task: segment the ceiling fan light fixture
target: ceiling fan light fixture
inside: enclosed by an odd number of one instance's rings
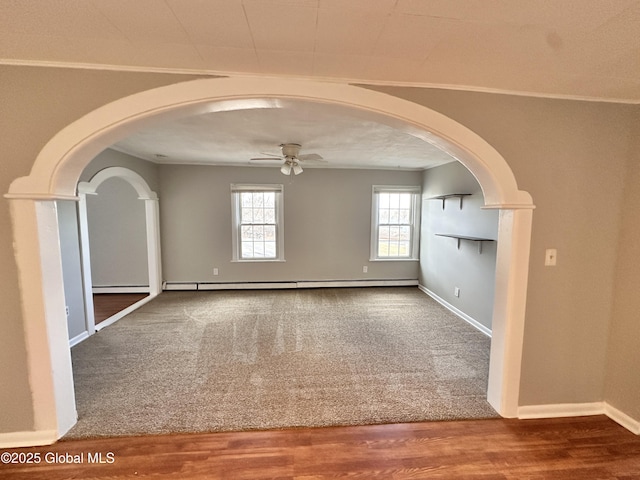
[[[293,165],[293,173],[296,175],[298,175],[302,173],[303,172],[303,168],[300,166],[298,162],[294,162]]]
[[[282,174],[287,175],[288,175],[291,173],[292,167],[290,163],[290,162],[286,161],[282,166],[280,170]]]

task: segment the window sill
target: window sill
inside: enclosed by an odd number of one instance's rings
[[[287,261],[284,259],[233,259],[232,258],[231,263],[283,263]]]
[[[369,261],[374,262],[419,262],[419,258],[370,258]]]

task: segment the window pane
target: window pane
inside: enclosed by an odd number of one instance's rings
[[[379,210],[379,223],[384,224],[390,223],[389,222],[389,210],[385,208]]]
[[[241,199],[241,205],[243,208],[252,206],[252,197],[251,193],[243,192],[245,193],[240,193]]]
[[[411,223],[410,220],[410,210],[408,209],[401,209],[399,212],[399,223],[402,224],[407,224]]]
[[[259,224],[264,223],[264,210],[260,208],[253,208],[253,223],[255,223]]]
[[[262,207],[264,203],[263,201],[264,197],[264,193],[260,192],[254,192],[253,195],[253,207]]]
[[[253,246],[253,255],[255,258],[259,258],[264,257],[264,243],[262,242],[255,242]]]
[[[267,241],[269,242],[264,242],[265,252],[265,257],[270,258],[275,258],[276,256],[276,245],[275,241]]]
[[[273,208],[275,205],[275,193],[273,192],[267,192],[265,193],[264,194],[264,206]]]
[[[389,251],[388,256],[393,257],[397,257],[398,255],[398,243],[395,241],[390,241],[389,246]]]
[[[264,223],[267,224],[275,224],[275,209],[271,208],[266,208],[264,211]]]
[[[253,222],[252,208],[242,208],[241,215],[241,223],[245,224],[249,224]]]
[[[379,193],[378,196],[378,202],[379,208],[389,208],[389,194],[387,193]]]
[[[276,230],[275,226],[265,226],[264,229],[264,237],[265,241],[270,241],[275,242],[276,238]]]
[[[388,240],[389,238],[389,227],[387,226],[380,226],[379,229],[379,239],[382,240]]]
[[[401,193],[400,196],[400,203],[399,207],[403,209],[410,209],[411,207],[411,198],[412,194],[406,193]]]
[[[410,245],[408,241],[402,241],[400,242],[399,243],[399,247],[398,256],[405,257],[409,256],[410,252]]]
[[[399,233],[400,231],[400,227],[394,226],[393,227],[389,227],[389,238],[392,240],[398,240],[400,235]]]
[[[394,224],[398,224],[399,222],[399,211],[396,209],[391,209],[389,215],[389,222],[387,223]]]
[[[410,241],[410,234],[411,230],[409,226],[401,226],[400,228],[399,239],[402,241]]]
[[[244,240],[241,244],[241,257],[244,258],[251,258],[254,256],[253,243],[254,242],[244,242]]]
[[[253,238],[253,227],[249,226],[242,226],[241,231],[241,240],[244,241],[251,241]]]
[[[389,208],[394,208],[396,209],[400,207],[400,194],[396,193],[390,193],[389,196]]]
[[[384,240],[382,240],[378,242],[378,251],[377,256],[380,257],[386,257],[389,255],[388,252],[388,241]]]

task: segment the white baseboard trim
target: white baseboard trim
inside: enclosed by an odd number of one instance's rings
[[[579,403],[557,404],[522,406],[518,407],[518,411],[517,415],[519,419],[555,418],[597,415],[601,415],[605,413],[604,402],[592,402],[590,403]]]
[[[151,300],[156,296],[152,295],[149,295],[121,311],[117,313],[105,320],[101,322],[95,326],[96,332],[101,330],[106,327],[114,323],[125,316]]]
[[[93,286],[91,291],[95,294],[114,293],[149,293],[151,288],[147,285],[143,285],[141,286]]]
[[[439,303],[443,306],[462,319],[474,327],[487,336],[491,338],[492,334],[492,331],[484,325],[479,322],[463,312],[440,297],[436,294],[425,287],[419,283],[418,288],[423,292]]]
[[[369,287],[392,286],[418,286],[418,280],[354,280],[352,281],[303,281],[297,282],[297,288],[327,288],[344,287],[348,288],[359,287]]]
[[[174,291],[189,290],[198,290],[198,283],[171,283],[163,282],[163,291],[171,291],[176,290]]]
[[[624,413],[618,409],[605,402],[604,405],[605,414],[611,419],[623,427],[635,434],[640,436],[640,420],[637,420]]]
[[[554,404],[544,405],[522,406],[518,408],[518,419],[535,419],[584,416],[601,415],[605,415],[612,420],[636,435],[640,435],[640,421],[633,418],[605,402],[593,402],[589,403]]]
[[[249,282],[227,283],[166,283],[162,286],[164,290],[236,290],[259,289],[285,289],[308,288],[329,288],[352,287],[396,286],[418,286],[418,280],[406,280],[356,280],[334,281],[306,281],[284,282],[259,282],[253,283]]]
[[[0,433],[0,448],[13,448],[50,445],[56,442],[58,438],[56,430],[44,430],[40,431],[26,431],[18,432]]]
[[[69,343],[69,347],[72,347],[78,344],[84,340],[89,337],[89,332],[85,331],[80,334],[70,339]]]

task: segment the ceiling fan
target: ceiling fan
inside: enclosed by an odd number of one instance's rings
[[[293,172],[294,175],[298,175],[303,172],[300,162],[309,161],[322,161],[323,157],[315,153],[299,155],[299,153],[302,145],[294,143],[284,143],[280,145],[282,151],[281,155],[266,153],[263,155],[270,155],[270,157],[251,158],[250,161],[269,161],[284,160],[284,164],[279,168],[284,175],[289,175]]]

